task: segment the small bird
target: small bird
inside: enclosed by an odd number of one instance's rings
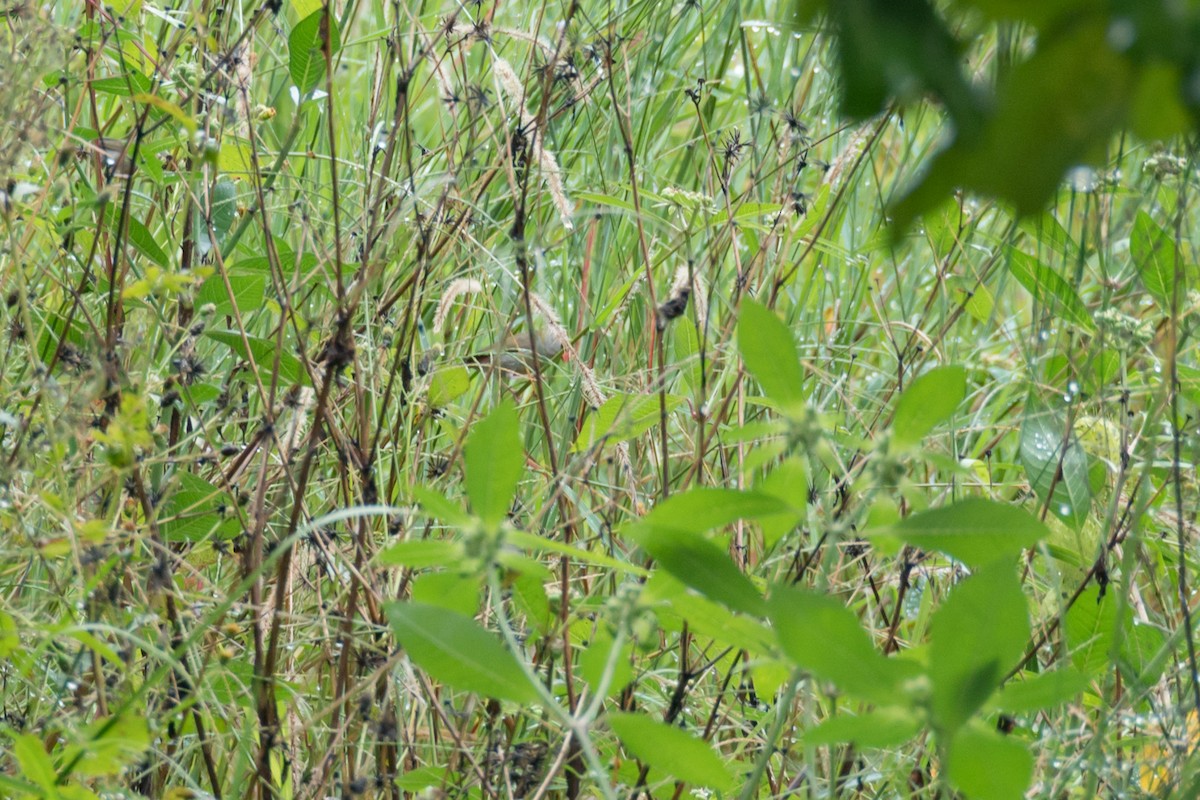
[[[487,351],[477,353],[467,358],[467,364],[484,367],[493,366],[502,371],[518,374],[529,374],[532,370],[531,356],[535,345],[539,359],[544,362],[559,356],[563,350],[563,343],[543,328],[535,331],[536,338],[532,341],[528,330],[524,329],[513,333],[509,333],[504,339],[502,344]]]

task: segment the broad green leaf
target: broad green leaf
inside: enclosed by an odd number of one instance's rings
[[[1065,615],[1063,625],[1067,648],[1075,668],[1091,678],[1108,669],[1116,623],[1115,608],[1107,594],[1101,598],[1097,587],[1089,586],[1078,598]]]
[[[337,22],[331,13],[327,18],[324,8],[307,16],[294,26],[288,38],[289,72],[293,82],[303,95],[317,86],[324,76],[326,68],[325,51],[326,36],[329,36],[329,52],[335,57],[342,46]]]
[[[152,85],[149,78],[139,72],[128,71],[119,76],[97,79],[90,82],[91,87],[95,92],[110,94],[116,96],[126,96],[130,97],[143,94],[150,94],[152,90]]]
[[[757,615],[764,611],[763,597],[723,550],[697,533],[643,522],[628,530],[633,539],[668,572],[677,579],[706,597],[723,604],[734,610]]]
[[[602,440],[608,445],[635,438],[658,424],[662,418],[661,400],[658,394],[618,394],[608,399],[598,410],[591,412],[585,420],[572,447],[572,452],[585,452]],[[666,414],[669,414],[683,402],[683,398],[669,394],[665,399]]]
[[[1117,626],[1117,602],[1111,591],[1101,596],[1098,587],[1091,586],[1082,593],[1066,614],[1064,624],[1066,642],[1075,668],[1091,678],[1111,669]],[[1155,660],[1166,640],[1162,631],[1150,625],[1134,624],[1128,609],[1122,622],[1120,646],[1116,659],[1126,679],[1132,684],[1151,686],[1161,675],[1163,663]]]
[[[784,652],[796,665],[837,686],[839,690],[863,699],[885,704],[895,701],[894,690],[897,673],[875,647],[855,615],[834,597],[787,588],[775,589],[769,602],[770,616]]]
[[[966,370],[960,366],[943,366],[929,371],[917,377],[904,391],[897,402],[895,414],[892,425],[892,441],[897,447],[906,448],[917,445],[937,425],[950,417],[965,397],[966,391]]]
[[[491,527],[497,526],[508,514],[525,466],[525,451],[520,437],[517,413],[512,401],[504,400],[487,417],[474,426],[464,448],[466,492],[471,504],[472,511]]]
[[[198,207],[193,210],[194,237],[196,242],[197,249],[201,256],[206,256],[215,248],[220,249],[236,220],[237,214],[237,188],[231,180],[221,179],[214,183],[211,193],[209,214],[202,208]],[[215,244],[211,239],[209,231],[209,219],[216,237]],[[248,311],[257,306],[244,306]]]
[[[515,656],[507,650],[498,638],[481,627],[473,620],[449,610],[412,602],[390,602],[385,605],[386,613],[398,640],[412,660],[431,677],[457,689],[523,704],[539,702],[539,695],[527,678]]]
[[[1013,680],[1006,684],[1000,693],[993,698],[990,706],[1011,713],[1022,713],[1048,709],[1069,702],[1087,689],[1089,681],[1082,673],[1071,667],[1067,667],[1049,672],[1025,676],[1023,680]]]
[[[263,308],[266,295],[266,275],[230,275],[228,288],[219,274],[204,281],[197,292],[194,306],[198,308],[211,303],[219,315],[245,314]]]
[[[169,257],[146,226],[130,214],[125,219],[125,234],[122,238],[142,255],[161,268],[168,269]],[[119,232],[118,225],[121,221],[121,210],[119,204],[111,203],[105,207],[105,214],[108,226],[115,237]]]
[[[242,359],[251,360],[257,365],[264,383],[268,382],[275,367],[276,357],[275,341],[252,336],[243,337],[240,332],[232,330],[206,330],[205,336],[228,346]],[[285,384],[307,384],[307,375],[298,358],[286,352],[280,352],[278,356],[278,375]]]
[[[929,674],[933,684],[932,712],[935,724],[945,735],[963,726],[1000,686],[1001,679],[1022,657],[1030,635],[1028,607],[1013,565],[1006,558],[980,570],[956,586],[932,618]]]
[[[655,572],[646,583],[641,596],[642,602],[659,610],[660,618],[673,614],[687,623],[694,632],[726,645],[760,655],[766,655],[774,651],[775,639],[774,633],[756,618],[733,613],[724,606],[688,590],[683,582],[660,570]]]
[[[762,532],[764,548],[768,551],[805,518],[805,509],[809,487],[808,473],[804,463],[800,458],[793,457],[783,460],[759,485],[759,489],[762,493],[779,498],[788,508],[777,514],[758,515],[757,518]]]
[[[1034,298],[1038,304],[1048,306],[1063,316],[1066,320],[1088,332],[1095,331],[1095,324],[1085,305],[1071,285],[1056,272],[1033,257],[1014,249],[1010,251],[1009,268],[1011,273]]]
[[[438,409],[443,408],[450,403],[467,392],[470,387],[470,374],[466,366],[458,365],[436,370],[431,377],[428,393],[428,401],[431,408]]]
[[[584,679],[595,692],[601,684],[610,659],[613,659],[612,671],[607,688],[609,696],[619,692],[632,681],[634,675],[631,663],[633,643],[627,639],[619,652],[613,656],[614,642],[612,635],[602,629],[597,631],[590,643],[578,657],[577,665],[578,675]]]
[[[1019,739],[1001,736],[998,732],[972,725],[959,730],[948,746],[946,769],[949,779],[971,800],[1023,800],[1033,775],[1034,761],[1025,744]]]
[[[219,513],[221,506],[233,503],[228,493],[192,473],[181,470],[170,477],[168,493],[159,509],[160,530],[165,540],[173,542],[196,542],[212,536],[224,539],[232,538],[242,531],[242,526],[236,515],[226,518]]]
[[[878,710],[864,713],[858,716],[841,715],[827,719],[805,733],[803,737],[804,746],[816,746],[838,743],[852,743],[861,748],[885,748],[903,744],[916,735],[922,728],[920,717],[910,708],[887,707]]]
[[[703,532],[741,520],[749,520],[793,510],[792,506],[775,496],[759,492],[727,489],[700,487],[673,496],[656,506],[639,524],[668,527],[683,531]]]
[[[411,599],[417,603],[422,603],[451,611],[469,617],[479,612],[481,580],[479,575],[458,573],[449,571],[423,573],[414,578],[411,584]]]
[[[658,769],[681,781],[727,792],[733,790],[735,783],[720,757],[706,742],[677,728],[651,719],[644,714],[610,713],[607,717],[609,724],[627,750],[653,769]]]
[[[791,332],[773,311],[753,301],[744,300],[739,311],[738,330],[738,348],[748,370],[763,388],[769,398],[775,401],[783,411],[795,410],[804,403],[803,375],[796,346]]]
[[[1153,221],[1146,212],[1140,210],[1134,223],[1130,240],[1130,252],[1142,283],[1164,312],[1170,315],[1173,305],[1175,292],[1177,255],[1174,239]],[[1177,293],[1181,301],[1185,297],[1186,286],[1181,284]],[[1179,280],[1184,281],[1184,273],[1180,263]]]
[[[505,544],[541,552],[550,552],[568,556],[582,563],[587,563],[626,573],[644,577],[648,575],[647,571],[638,566],[620,561],[606,554],[566,544],[549,538],[528,533],[523,531],[511,530],[505,534]]]
[[[13,737],[12,751],[22,776],[33,781],[42,788],[49,790],[53,788],[56,782],[56,772],[49,756],[44,749],[40,740],[31,734],[21,734]]]
[[[408,568],[422,568],[440,566],[453,566],[463,557],[463,549],[460,543],[440,540],[414,540],[398,542],[379,552],[376,558],[377,563],[383,566],[400,566]]]
[[[1090,511],[1091,499],[1088,457],[1074,433],[1066,431],[1066,422],[1062,415],[1037,403],[1032,403],[1026,407],[1021,429],[1019,449],[1021,462],[1040,503],[1049,503],[1049,510],[1062,520],[1076,529],[1082,527]]]
[[[427,514],[448,524],[460,527],[466,527],[470,522],[470,517],[462,507],[446,498],[442,493],[431,487],[417,485],[411,488],[413,499],[419,503]]]
[[[927,550],[937,550],[974,567],[985,565],[1005,556],[1014,556],[1046,537],[1050,532],[1043,523],[1019,507],[980,498],[968,498],[960,502],[911,515],[878,532],[893,535],[914,546]]]
[[[64,754],[64,762],[74,761],[77,755],[81,755],[75,767],[77,773],[88,776],[114,775],[137,760],[150,744],[150,732],[146,720],[130,712],[115,719],[110,718],[93,721],[82,733],[82,741],[67,748]]]

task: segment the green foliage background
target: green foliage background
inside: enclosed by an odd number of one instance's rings
[[[970,798],[1196,796],[1200,700],[1190,608],[1196,566],[1198,410],[1195,127],[1200,114],[1200,6],[1196,2],[835,0],[807,3],[418,4],[414,2],[118,3],[6,4],[0,12],[0,193],[4,339],[0,386],[0,790],[15,798],[605,797],[964,796]]]

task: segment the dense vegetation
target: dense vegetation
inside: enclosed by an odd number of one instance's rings
[[[1200,791],[1200,699],[1193,630],[1200,411],[1194,131],[1200,115],[1200,10],[1195,3],[1020,0],[767,2],[425,4],[375,1],[88,3],[6,3],[0,15],[0,270],[4,288],[0,415],[0,791],[15,798],[631,797],[1195,797]]]

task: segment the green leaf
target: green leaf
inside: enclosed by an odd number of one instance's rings
[[[1036,259],[1020,251],[1010,249],[1009,269],[1012,275],[1031,293],[1038,304],[1050,307],[1072,324],[1081,327],[1088,332],[1094,332],[1095,325],[1091,315],[1083,302],[1070,284],[1056,272]]]
[[[159,508],[160,530],[165,540],[173,542],[197,542],[212,536],[222,539],[230,539],[242,531],[241,522],[235,517],[225,519],[218,512],[220,507],[233,502],[230,496],[218,487],[191,473],[181,470],[171,476],[167,496]]]
[[[340,34],[336,19],[330,14],[327,19],[324,8],[309,15],[296,24],[288,37],[289,71],[293,82],[303,95],[317,86],[324,76],[326,68],[325,51],[325,37],[329,36],[329,48],[331,55],[336,56],[341,46]]]
[[[1030,627],[1027,603],[1012,564],[1004,559],[978,571],[957,586],[932,617],[929,674],[933,684],[932,709],[934,722],[943,733],[955,731],[968,721],[998,688],[1005,673],[1019,662],[1029,639]]]
[[[1040,502],[1049,502],[1049,510],[1062,520],[1078,530],[1086,522],[1091,506],[1091,489],[1089,479],[1089,459],[1073,431],[1068,434],[1063,416],[1035,402],[1026,407],[1021,429],[1019,448],[1020,461]]]
[[[145,225],[134,217],[132,213],[125,218],[126,234],[123,240],[130,244],[141,254],[158,266],[164,269],[168,267],[169,258],[165,252]],[[105,215],[107,223],[114,236],[118,235],[119,230],[118,224],[121,220],[121,211],[117,204],[110,203],[105,208]]]
[[[611,397],[597,410],[587,416],[572,447],[572,452],[585,452],[603,440],[605,444],[613,444],[635,438],[649,430],[661,421],[662,415],[661,401],[658,394],[619,394]],[[665,399],[666,413],[669,414],[683,402],[683,398],[669,394]]]
[[[892,443],[898,447],[905,448],[917,445],[935,426],[949,418],[966,396],[966,370],[960,366],[943,366],[931,370],[917,377],[904,391],[897,402],[895,414],[892,425]]]
[[[587,682],[594,693],[601,685],[609,659],[613,657],[614,639],[605,629],[599,629],[587,647],[578,657],[577,667],[579,676]],[[613,661],[613,669],[607,689],[608,696],[618,693],[633,680],[634,674],[631,660],[633,643],[627,639]]]
[[[466,527],[470,522],[470,517],[462,507],[451,501],[442,493],[431,487],[417,485],[411,488],[413,497],[423,508],[427,514],[446,523],[459,527]]]
[[[696,532],[702,532],[727,525],[740,520],[747,520],[794,510],[787,502],[775,496],[759,492],[700,487],[673,496],[657,506],[639,523]]]
[[[436,370],[431,377],[428,393],[428,401],[431,408],[438,409],[443,408],[453,401],[467,392],[470,387],[470,373],[465,366],[459,365]]]
[[[231,316],[256,311],[264,306],[266,294],[266,275],[228,275],[229,284],[228,288],[220,275],[216,275],[205,280],[197,292],[194,305],[198,308],[211,303],[218,314]]]
[[[1088,687],[1088,680],[1079,670],[1069,667],[1049,672],[1026,676],[1024,680],[1010,681],[989,705],[1010,713],[1022,713],[1048,709],[1071,701]]]
[[[240,332],[231,330],[206,330],[205,336],[228,346],[243,359],[251,360],[258,366],[264,383],[268,382],[275,367],[276,355],[275,341],[252,336],[243,337]],[[283,382],[289,384],[307,384],[307,375],[297,357],[282,351],[278,356],[278,373]]]
[[[212,188],[210,213],[206,214],[203,208],[198,207],[193,210],[193,231],[197,249],[201,256],[206,256],[215,248],[219,249],[224,242],[237,217],[237,187],[231,180],[221,179],[216,181]],[[209,234],[209,218],[216,237],[215,245]]]
[[[113,775],[137,760],[150,744],[150,732],[146,720],[133,714],[126,714],[119,717],[95,720],[82,732],[83,742],[69,746],[64,753],[64,762],[74,761],[77,755],[83,754],[74,767],[77,773],[87,776]]]
[[[830,18],[837,25],[839,62],[844,90],[842,108],[847,115],[860,119],[873,116],[885,107],[890,97],[898,96],[902,102],[917,100],[928,90],[945,104],[961,136],[972,135],[978,123],[981,105],[974,89],[963,73],[958,45],[930,4],[924,0],[840,0],[830,4]]]
[[[695,532],[648,524],[643,522],[628,530],[633,539],[668,572],[677,579],[704,596],[721,603],[732,609],[750,614],[761,614],[765,607],[760,593],[723,550]]]
[[[972,800],[1023,800],[1033,775],[1034,761],[1022,740],[1002,736],[997,732],[969,725],[958,732],[948,746],[946,769],[949,779]]]
[[[56,782],[56,773],[52,762],[38,738],[30,734],[21,734],[13,737],[12,751],[23,777],[33,780],[36,784],[44,789],[52,790]]]
[[[448,610],[466,616],[472,616],[479,611],[481,585],[479,576],[446,571],[422,573],[411,582],[411,597],[413,601]]]
[[[852,743],[861,748],[885,748],[900,745],[912,738],[922,729],[920,719],[911,708],[889,707],[855,716],[841,715],[827,719],[805,733],[803,739],[804,746],[816,746],[839,743]]]
[[[379,552],[376,558],[377,563],[383,566],[400,566],[410,568],[422,568],[440,566],[450,566],[458,562],[463,556],[462,544],[440,540],[414,540],[398,542]]]
[[[783,651],[796,665],[821,679],[834,683],[842,692],[883,704],[894,702],[897,673],[892,664],[877,651],[855,615],[834,597],[787,588],[777,588],[769,601],[770,615]]]
[[[621,713],[610,713],[607,717],[609,724],[627,750],[650,767],[660,770],[681,781],[726,792],[732,791],[735,784],[720,757],[706,742],[675,727],[653,720],[643,714]]]
[[[764,549],[769,550],[804,520],[809,486],[808,471],[803,461],[795,456],[784,460],[760,483],[760,490],[764,493],[778,498],[787,506],[787,510],[777,514],[759,515],[758,520],[762,532]]]
[[[753,301],[745,300],[741,304],[738,323],[738,348],[748,370],[762,387],[768,397],[777,402],[783,411],[795,410],[804,403],[803,375],[796,346],[790,331],[773,311]]]
[[[979,498],[968,498],[960,502],[911,515],[878,532],[896,536],[914,546],[927,550],[937,550],[976,568],[1006,556],[1014,556],[1046,537],[1050,532],[1042,522],[1018,507]]]
[[[457,689],[523,704],[539,702],[539,695],[527,678],[515,656],[506,649],[499,639],[465,616],[445,609],[412,602],[390,602],[385,605],[385,610],[398,640],[412,660],[431,677]]]
[[[133,96],[141,94],[149,94],[153,88],[149,77],[132,70],[117,76],[97,79],[90,82],[91,87],[95,92],[110,94],[116,96]]]
[[[504,519],[510,510],[517,486],[524,471],[525,453],[519,430],[517,412],[511,401],[505,399],[484,419],[475,425],[464,448],[466,492],[471,504],[472,511],[482,519],[485,525],[495,527]]]
[[[997,102],[978,135],[953,137],[949,146],[937,155],[917,186],[894,209],[895,228],[903,231],[918,214],[940,202],[956,187],[1008,200],[1022,216],[1038,213],[1055,192],[1066,169],[1102,157],[1102,146],[1123,121],[1133,82],[1129,62],[1106,42],[1107,22],[1104,15],[1094,15],[1064,29],[1059,36],[1038,37],[1038,51],[1009,72],[999,90]]]
[[[1164,312],[1170,314],[1173,308],[1175,291],[1177,253],[1174,239],[1160,227],[1143,211],[1139,211],[1133,226],[1130,241],[1130,252],[1142,283]],[[1179,297],[1183,299],[1186,288],[1182,283],[1184,275],[1181,267],[1179,274]]]

